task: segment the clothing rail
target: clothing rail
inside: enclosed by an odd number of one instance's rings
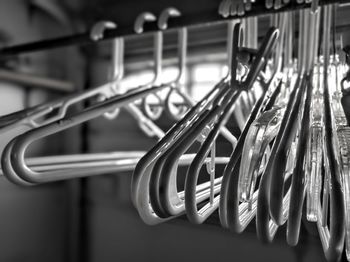
[[[247,11],[243,16],[232,16],[228,18],[222,18],[215,9],[209,12],[198,15],[174,17],[168,21],[168,29],[176,29],[176,28],[192,26],[209,23],[213,23],[238,18],[276,13],[301,9],[304,9],[310,7],[311,3],[305,4],[297,4],[294,0],[277,10],[273,9],[266,9],[264,5],[264,1],[257,1],[255,2],[251,11]],[[73,45],[81,45],[96,42],[90,38],[90,32],[86,32],[73,35],[54,38],[27,43],[6,47],[0,49],[0,57],[4,57],[33,52]],[[133,25],[130,26],[120,27],[113,29],[106,30],[103,37],[97,41],[100,41],[118,37],[127,37],[135,34]],[[144,27],[144,33],[150,33],[158,31],[157,21],[146,23]],[[318,5],[337,4],[345,4],[350,3],[350,0],[320,0]]]

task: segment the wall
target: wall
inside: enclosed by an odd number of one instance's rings
[[[11,184],[1,175],[0,180],[0,261],[32,262],[47,261],[57,262],[68,261],[72,253],[70,249],[76,239],[71,237],[71,232],[76,233],[73,226],[74,211],[71,207],[75,200],[74,195],[74,182],[63,182],[26,188]],[[44,12],[30,6],[30,1],[18,0],[2,0],[0,4],[0,31],[9,34],[8,45],[50,37],[59,34],[66,34],[70,31]],[[41,52],[20,57],[21,70],[38,75],[65,80],[76,81],[83,70],[78,67],[76,50],[70,49],[60,49],[49,53]],[[33,105],[63,95],[33,88],[25,87],[11,83],[0,81],[0,116]],[[32,155],[38,155],[55,154],[67,152],[76,152],[79,148],[78,139],[73,139],[77,134],[75,130],[75,134],[69,133],[73,140],[67,141],[63,135],[53,138],[44,143],[37,143],[31,149]],[[0,135],[0,151],[11,138],[25,130],[25,127]],[[77,70],[75,76],[73,68]],[[66,59],[67,55],[70,59]]]

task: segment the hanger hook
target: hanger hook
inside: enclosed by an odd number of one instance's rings
[[[143,27],[145,22],[151,22],[156,21],[156,16],[153,14],[149,12],[144,12],[137,16],[137,17],[135,21],[134,27],[134,31],[138,34],[139,34],[143,33],[144,29]]]
[[[114,22],[108,21],[100,21],[96,23],[95,23],[92,28],[90,32],[90,39],[94,41],[98,41],[102,39],[103,39],[105,30],[109,29],[113,29],[117,28],[117,26]]]
[[[219,6],[218,11],[218,12],[222,17],[227,18],[230,14],[230,12],[231,0],[222,0],[222,1]]]
[[[177,9],[173,7],[169,7],[169,8],[164,9],[161,13],[158,20],[158,28],[162,30],[164,30],[168,28],[167,22],[170,17],[177,17],[181,16],[181,12]]]
[[[123,68],[122,70],[123,64],[123,44],[122,46],[123,39],[119,38],[114,40],[113,45],[112,66],[113,70],[112,75],[112,82],[121,80],[123,76]],[[109,29],[113,29],[117,28],[117,24],[111,21],[100,21],[95,23],[92,28],[90,32],[90,36],[91,40],[96,41],[103,39],[105,30]],[[119,109],[118,108],[110,112],[107,112],[103,115],[108,119],[112,119],[116,118],[119,113]],[[103,100],[113,95],[112,93],[118,93],[114,85],[118,85],[121,83],[112,83],[111,89],[111,93],[108,92],[102,97],[99,99]]]
[[[111,90],[114,96],[116,94],[118,95],[123,93],[127,91],[126,90],[122,90],[121,87],[121,82],[124,76],[124,39],[122,38],[117,38],[113,40],[112,47],[112,58],[111,83]],[[106,112],[104,115],[107,119],[111,120],[116,118],[119,114],[120,110],[121,109],[117,108],[116,109],[110,112]]]
[[[178,43],[179,65],[179,73],[175,81],[175,82],[179,83],[183,76],[185,72],[185,68],[187,51],[187,29],[183,27],[178,30]],[[177,17],[181,16],[181,12],[177,9],[173,7],[169,7],[169,8],[164,9],[161,13],[158,20],[158,25],[159,29],[163,30],[167,30],[168,25],[167,23],[170,17]]]
[[[312,0],[311,5],[311,11],[312,13],[316,13],[318,10],[319,4],[319,0]]]

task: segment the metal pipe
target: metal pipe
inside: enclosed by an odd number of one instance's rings
[[[216,10],[211,10],[206,13],[191,15],[185,15],[178,17],[174,17],[168,24],[168,29],[171,30],[183,27],[193,26],[211,23],[221,22],[225,20],[230,20],[236,18],[255,16],[301,9],[310,8],[311,3],[298,4],[293,1],[276,10],[274,9],[266,9],[264,5],[263,1],[257,1],[249,12],[247,10],[243,16],[233,16],[227,18],[223,18],[218,14]],[[6,47],[0,49],[0,57],[12,56],[24,53],[34,52],[66,46],[86,44],[96,42],[91,39],[90,32],[86,32],[73,35],[54,38],[27,43]],[[135,35],[133,24],[125,27],[118,27],[114,29],[106,30],[104,37],[99,40],[100,41],[118,37],[125,37]],[[144,28],[144,33],[154,33],[159,31],[157,20],[146,24]],[[350,0],[320,0],[319,5],[334,4],[334,3],[345,4],[350,3]]]

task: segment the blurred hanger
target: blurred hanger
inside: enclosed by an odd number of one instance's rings
[[[162,60],[163,38],[163,34],[159,29],[154,35],[154,48],[153,52],[154,60],[154,77],[150,83],[144,84],[147,86],[156,86],[161,84],[162,70]],[[142,99],[141,105],[144,112],[147,117],[153,120],[157,120],[162,114],[163,110],[162,99],[159,94],[153,92],[153,94]],[[148,12],[143,12],[135,19],[134,29],[137,34],[143,33],[143,27],[145,22],[152,22],[157,20],[155,14]],[[158,102],[154,102],[155,99]]]
[[[88,99],[95,97],[109,98],[114,95],[112,91],[112,86],[114,85],[114,81],[112,81],[97,87],[78,93],[63,97],[53,101],[29,108],[0,117],[0,130],[4,132],[9,131],[18,126],[26,126],[33,128],[53,122],[65,117],[68,109],[73,105],[82,103]],[[97,41],[103,37],[104,32],[109,29],[115,28],[116,25],[110,22],[102,21],[95,24],[95,26],[91,29],[90,38],[95,41]],[[113,80],[119,82],[119,76]]]
[[[164,108],[167,116],[176,121],[179,121],[190,107],[194,105],[194,103],[191,98],[182,87],[184,78],[186,74],[186,67],[187,45],[187,28],[183,27],[183,28],[178,29],[178,65],[179,71],[178,75],[175,80],[168,84],[174,86],[168,92],[164,101]],[[167,29],[167,21],[169,17],[176,17],[182,15],[176,8],[170,7],[162,11],[159,17],[158,21],[158,25],[159,29],[163,30]],[[181,101],[179,106],[177,101],[172,102],[173,98],[180,97],[182,101]],[[173,108],[175,108],[175,113],[173,109]]]
[[[110,96],[120,95],[126,91],[121,89],[121,83],[123,79],[124,75],[124,38],[117,38],[113,40],[112,47],[112,74],[110,84]],[[134,117],[142,131],[148,136],[151,137],[155,136],[159,138],[164,137],[164,132],[148,118],[144,116],[142,112],[133,104],[125,105],[125,109]],[[113,29],[117,27],[113,22],[107,21],[96,22],[91,31],[90,38],[96,41],[103,39],[104,31],[107,29]],[[111,120],[115,119],[118,115],[120,110],[119,111],[119,107],[112,112],[107,112],[103,115],[108,119]],[[102,97],[98,100],[103,100],[109,97]]]
[[[69,170],[74,169],[80,169],[88,167],[97,169],[100,168],[100,172],[96,173],[96,175],[110,173],[133,170],[139,159],[147,152],[137,151],[128,151],[124,152],[116,152],[102,153],[88,154],[60,155],[41,157],[29,158],[25,161],[32,170],[39,172],[43,172],[53,170],[61,170],[65,169]],[[19,178],[16,174],[9,162],[4,165],[6,170],[5,173],[6,177],[15,184],[28,186],[35,185],[35,183],[29,183]],[[0,176],[5,174],[0,170]],[[13,174],[8,175],[9,171]],[[15,181],[13,177],[17,177]]]
[[[128,92],[123,95],[112,97],[112,98],[94,105],[86,109],[80,113],[77,113],[72,116],[64,118],[58,121],[50,123],[32,130],[15,138],[5,147],[1,161],[4,174],[10,179],[13,179],[18,182],[18,177],[22,180],[29,183],[42,183],[76,177],[80,177],[98,173],[98,169],[86,168],[70,170],[59,170],[47,172],[35,172],[28,167],[25,161],[25,152],[28,146],[33,142],[39,139],[64,130],[95,118],[117,107],[121,107],[145,96],[152,92],[156,92],[167,87],[165,86],[158,86],[158,87],[139,89],[141,90]],[[12,176],[14,172],[16,176]]]

